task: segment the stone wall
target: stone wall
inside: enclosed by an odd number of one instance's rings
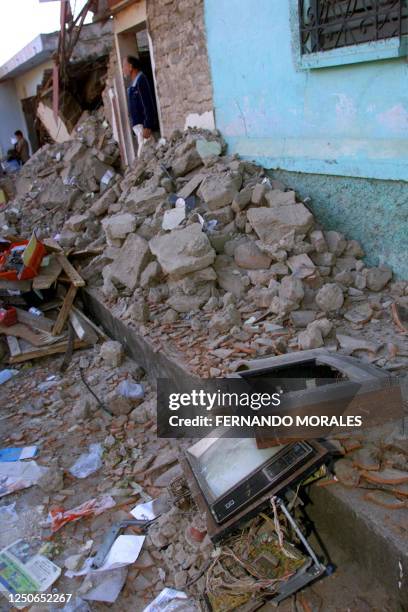
[[[213,108],[212,87],[208,61],[204,20],[204,0],[147,0],[148,29],[152,38],[158,95],[164,136],[168,136],[174,129],[184,129],[188,116],[194,114],[212,116]],[[207,122],[206,127],[212,127]]]

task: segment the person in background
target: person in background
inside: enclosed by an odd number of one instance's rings
[[[144,144],[152,137],[153,133],[158,130],[158,118],[156,105],[151,86],[148,79],[141,69],[141,63],[139,59],[133,56],[127,56],[123,62],[123,75],[131,80],[128,89],[128,103],[132,129],[137,138],[138,144],[138,157],[140,157]]]
[[[29,146],[27,140],[25,139],[21,130],[16,130],[14,134],[17,140],[15,145],[15,149],[17,156],[18,161],[23,165],[29,158]]]

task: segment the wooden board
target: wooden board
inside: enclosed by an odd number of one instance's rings
[[[65,353],[68,345],[67,341],[61,342],[46,347],[40,348],[32,347],[31,349],[22,351],[19,355],[10,356],[9,361],[10,364],[20,363],[28,360],[35,359],[52,355],[57,354]],[[87,342],[77,339],[74,342],[74,349],[87,348],[85,347],[89,346]]]
[[[67,320],[72,306],[77,293],[78,288],[73,283],[69,288],[65,296],[64,300],[53,328],[52,333],[55,337],[56,336],[60,335]]]
[[[62,270],[62,266],[55,256],[50,255],[49,265],[43,268],[40,268],[40,272],[33,280],[33,290],[44,290],[50,288],[57,280]]]
[[[17,291],[21,291],[22,293],[30,291],[32,286],[32,280],[12,281],[8,280],[0,279],[0,289],[10,290]]]
[[[79,314],[84,321],[89,324],[100,337],[105,340],[109,340],[110,339],[106,333],[101,329],[91,320],[81,311],[75,306],[72,306],[73,313],[74,312],[78,314]]]
[[[21,350],[18,339],[16,337],[12,336],[7,336],[6,338],[9,350],[11,357],[16,357],[21,354]]]
[[[98,334],[94,330],[82,317],[79,312],[75,312],[71,309],[69,316],[70,321],[74,329],[76,334],[80,340],[85,340],[88,344],[93,345],[98,342]]]
[[[38,316],[19,308],[16,308],[18,321],[27,325],[35,329],[51,332],[53,327],[54,323],[53,321],[44,316]]]
[[[77,271],[63,254],[57,254],[56,256],[63,269],[75,287],[81,287],[85,286],[85,282],[82,278]]]

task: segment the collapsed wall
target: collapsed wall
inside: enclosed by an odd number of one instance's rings
[[[122,177],[118,172],[118,152],[109,127],[96,115],[90,115],[76,129],[76,140],[69,144],[45,147],[24,167],[17,186],[19,195],[3,216],[10,232],[27,234],[35,228],[42,236],[53,235],[65,249],[87,249],[81,260],[80,273],[117,317],[160,346],[173,344],[184,354],[191,371],[202,376],[222,376],[233,370],[238,359],[320,347],[352,354],[393,370],[407,365],[406,339],[392,325],[390,307],[394,301],[402,307],[408,306],[408,284],[402,281],[389,285],[393,272],[387,267],[367,268],[360,244],[335,231],[326,231],[317,224],[306,203],[299,200],[295,192],[280,182],[269,178],[261,167],[225,154],[225,144],[219,133],[200,130],[173,133],[165,145],[145,149],[143,157]]]
[[[196,0],[192,2],[180,2],[176,0],[156,0],[147,4],[148,29],[153,42],[157,90],[160,107],[163,136],[167,137],[176,129],[183,129],[191,125],[209,127],[214,126],[212,89],[204,25],[204,0]]]

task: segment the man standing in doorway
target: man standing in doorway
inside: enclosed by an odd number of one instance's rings
[[[145,142],[151,138],[154,131],[158,130],[158,119],[156,105],[152,89],[146,75],[142,72],[140,60],[133,56],[127,56],[123,62],[123,70],[124,76],[129,78],[131,83],[128,89],[128,96],[129,112],[131,121],[132,129],[136,136],[138,141],[138,157],[140,157]]]

